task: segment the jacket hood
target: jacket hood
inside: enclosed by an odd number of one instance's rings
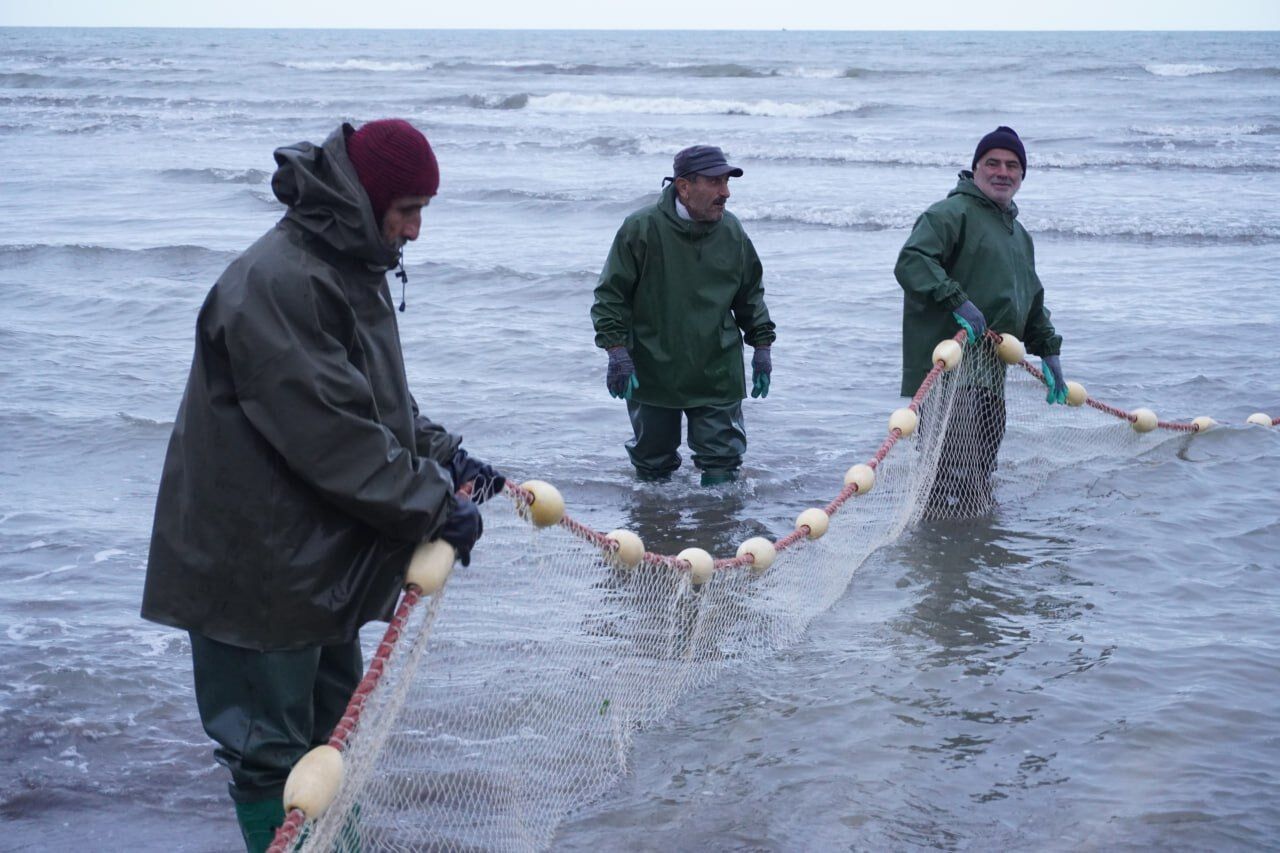
[[[345,138],[355,129],[344,123],[328,137],[321,147],[305,141],[276,149],[273,155],[278,167],[272,178],[271,186],[276,197],[289,208],[287,218],[340,253],[357,258],[376,268],[389,269],[398,263],[399,253],[384,240],[366,193],[347,155]]]
[[[713,230],[721,224],[723,220],[715,222],[704,222],[684,219],[680,217],[675,206],[677,195],[674,182],[664,187],[661,198],[658,203],[658,207],[674,226],[693,237],[700,237]],[[724,215],[730,216],[727,210]]]
[[[962,170],[958,175],[958,181],[956,187],[948,193],[948,198],[955,195],[966,195],[971,196],[981,201],[998,213],[1003,215],[1007,214],[1012,219],[1016,219],[1018,215],[1018,209],[1016,203],[1011,200],[1007,209],[1003,209],[984,194],[974,181],[972,171]]]

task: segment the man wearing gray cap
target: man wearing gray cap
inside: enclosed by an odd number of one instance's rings
[[[688,423],[688,445],[704,486],[736,481],[747,443],[741,405],[745,395],[743,341],[754,347],[752,397],[767,397],[771,374],[771,345],[776,335],[765,304],[761,261],[737,218],[726,210],[729,177],[742,177],[742,169],[730,165],[719,147],[699,145],[679,151],[659,201],[628,216],[617,233],[596,288],[592,313],[596,345],[608,351],[607,386],[611,395],[626,401],[635,437],[625,445],[633,465],[642,480],[666,480],[678,467],[682,414]]]

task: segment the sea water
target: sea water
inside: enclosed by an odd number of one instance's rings
[[[191,354],[195,313],[220,270],[282,214],[269,189],[273,147],[323,138],[341,122],[404,116],[429,134],[442,166],[441,190],[406,256],[409,279],[401,327],[411,384],[423,409],[512,476],[557,482],[576,516],[603,530],[633,522],[657,551],[698,544],[726,557],[747,533],[785,534],[798,510],[833,497],[845,467],[872,454],[897,398],[901,299],[892,264],[916,215],[952,188],[980,136],[1001,123],[1016,127],[1028,146],[1029,170],[1018,200],[1063,345],[1063,367],[1100,399],[1178,419],[1207,414],[1232,425],[1203,436],[1173,436],[1145,455],[1065,466],[1034,492],[981,519],[920,526],[861,567],[844,598],[778,657],[685,697],[668,722],[641,733],[625,780],[560,827],[558,849],[1261,849],[1280,840],[1280,558],[1280,431],[1238,426],[1254,410],[1280,414],[1275,352],[1280,341],[1280,35],[1226,33],[482,32],[0,29],[0,742],[1,848],[227,851],[239,844],[224,783],[194,709],[186,636],[137,617],[158,475]],[[778,338],[771,396],[745,405],[750,441],[743,482],[720,494],[702,492],[688,466],[662,491],[636,485],[621,445],[630,434],[623,406],[608,397],[588,315],[595,278],[622,217],[655,198],[676,149],[695,143],[719,144],[744,171],[729,202],[759,250]],[[483,542],[469,572],[484,572]]]

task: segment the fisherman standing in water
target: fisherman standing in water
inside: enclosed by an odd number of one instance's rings
[[[399,264],[403,245],[419,236],[422,210],[439,189],[438,164],[426,138],[405,121],[384,119],[360,127],[340,126],[321,147],[304,142],[276,150],[272,190],[289,210],[275,226],[229,266],[209,293],[199,314],[193,362],[167,453],[158,495],[142,608],[144,618],[189,631],[197,705],[205,730],[218,743],[214,757],[231,771],[230,792],[247,850],[264,851],[284,818],[282,791],[291,767],[312,747],[326,742],[363,674],[358,628],[391,617],[412,552],[420,542],[440,538],[453,546],[465,565],[483,527],[475,502],[454,492],[470,483],[477,503],[504,485],[502,476],[461,449],[460,439],[422,415],[408,389],[394,306],[384,273]]]
[[[596,288],[592,313],[596,345],[608,351],[607,387],[611,395],[625,400],[635,436],[625,446],[641,480],[667,480],[680,465],[681,415],[688,421],[688,441],[703,487],[736,481],[747,444],[742,408],[745,391],[743,341],[754,347],[751,397],[767,397],[771,376],[771,346],[776,334],[765,303],[761,261],[737,218],[726,210],[729,177],[742,177],[742,169],[729,165],[719,147],[700,145],[681,150],[674,158],[673,175],[657,203],[629,215],[617,233]]]
[[[987,328],[1012,334],[1024,342],[1028,352],[1042,356],[1049,403],[1065,403],[1067,390],[1059,358],[1062,339],[1054,330],[1036,271],[1031,237],[1017,220],[1018,209],[1013,200],[1026,174],[1027,160],[1023,142],[1011,128],[1002,125],[979,140],[970,171],[961,171],[957,185],[946,198],[929,207],[917,220],[896,262],[895,275],[904,292],[902,330],[903,367],[901,393],[912,397],[931,368],[934,345],[963,327],[969,336],[965,359],[977,358],[981,367],[969,366],[970,384],[959,389],[940,457],[938,473],[925,514],[935,516],[964,516],[986,511],[992,503],[990,478],[1005,431],[1004,368],[984,334]]]

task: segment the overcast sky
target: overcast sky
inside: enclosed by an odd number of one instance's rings
[[[564,29],[987,29],[1115,29],[1138,30],[1185,29],[1280,30],[1280,0],[1062,0],[1007,2],[958,2],[951,0],[858,3],[847,0],[738,0],[645,0],[641,3],[565,0],[384,0],[328,2],[321,0],[221,0],[190,3],[155,0],[0,0],[0,26],[83,26],[312,27]]]

